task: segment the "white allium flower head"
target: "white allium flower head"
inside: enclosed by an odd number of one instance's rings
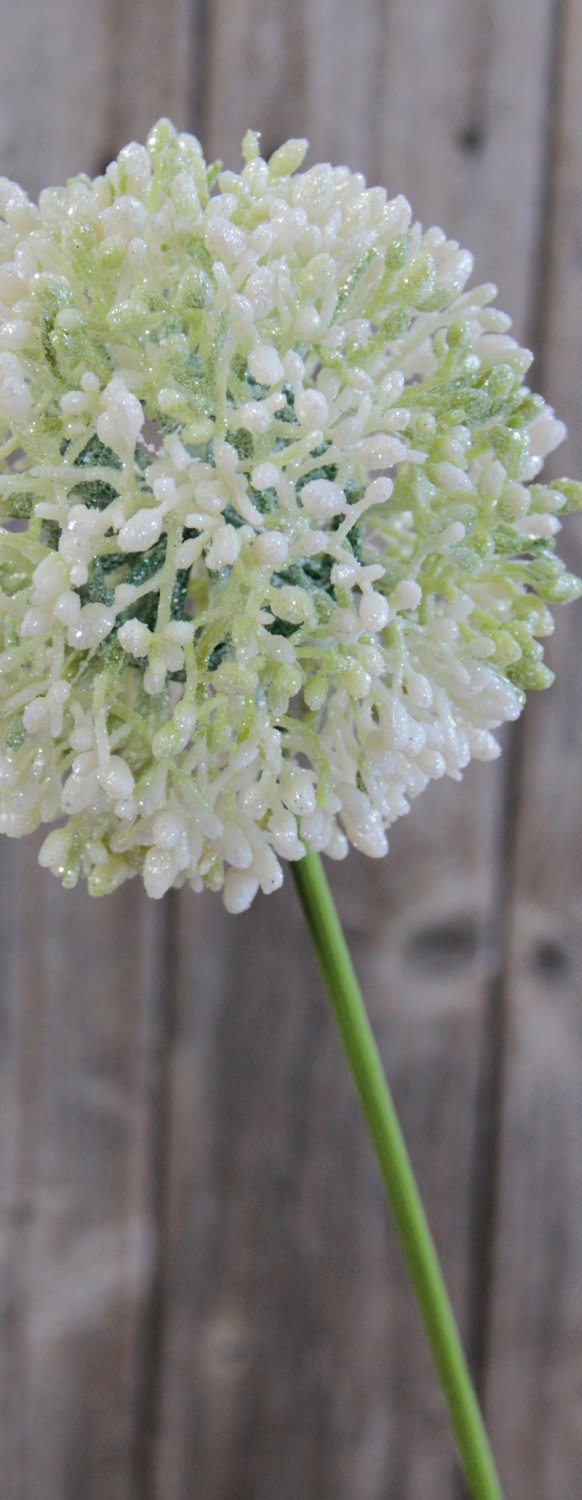
[[[242,174],[207,167],[197,140],[161,120],[144,146],[129,144],[101,178],[78,177],[32,204],[14,183],[0,181],[0,830],[13,837],[54,822],[39,859],[72,887],[81,873],[98,895],[139,872],[152,897],[183,883],[220,890],[233,913],[282,884],[282,863],[313,849],[341,859],[351,843],[374,858],[387,852],[387,830],[433,778],[460,775],[470,760],[498,754],[492,730],[519,715],[526,691],[551,681],[538,640],[553,628],[546,603],[570,599],[580,591],[554,554],[560,511],[581,505],[579,485],[536,482],[544,458],[562,438],[564,427],[522,381],[531,359],[508,334],[509,320],[490,306],[495,287],[466,288],[473,259],[436,227],[423,234],[403,197],[391,199],[345,167],[300,170],[307,143],[291,140],[265,162],[253,133],[244,138]]]

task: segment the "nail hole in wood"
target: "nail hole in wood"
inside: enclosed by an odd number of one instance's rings
[[[486,140],[486,133],[482,126],[477,122],[473,122],[458,133],[457,140],[461,151],[468,155],[475,155],[483,150]]]
[[[417,972],[428,977],[452,977],[461,972],[473,961],[479,945],[479,935],[474,918],[469,915],[461,915],[457,918],[441,920],[428,924],[409,937],[406,953],[407,959]]]
[[[539,941],[533,949],[531,964],[541,977],[549,981],[563,978],[568,972],[570,968],[570,960],[567,952],[560,942],[555,939],[548,938]]]
[[[216,1371],[231,1369],[243,1366],[248,1362],[251,1352],[249,1339],[234,1331],[230,1332],[226,1329],[217,1330],[211,1340],[211,1346],[210,1353],[212,1365]]]

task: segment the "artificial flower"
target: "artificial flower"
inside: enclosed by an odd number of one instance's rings
[[[408,204],[342,166],[302,167],[307,142],[290,140],[265,162],[253,133],[245,137],[241,174],[207,166],[197,140],[161,120],[144,145],[129,144],[102,176],[43,191],[37,205],[5,178],[0,185],[0,829],[14,838],[54,822],[39,858],[71,887],[81,874],[96,895],[138,873],[156,898],[174,884],[219,890],[233,913],[281,884],[283,864],[313,849],[341,859],[351,844],[374,858],[387,852],[387,829],[431,781],[497,755],[496,727],[519,716],[527,690],[550,683],[539,640],[553,629],[548,605],[581,592],[554,552],[561,512],[580,505],[580,486],[537,480],[545,457],[563,437],[564,427],[523,381],[532,357],[513,341],[490,284],[467,289],[473,258],[436,227],[423,233]]]

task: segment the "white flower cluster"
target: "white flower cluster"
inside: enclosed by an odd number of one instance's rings
[[[526,689],[549,682],[538,639],[552,628],[547,604],[579,592],[553,552],[560,510],[580,505],[579,486],[531,483],[564,429],[522,382],[531,357],[510,338],[490,285],[465,290],[473,259],[436,228],[423,234],[403,197],[392,199],[344,167],[300,170],[307,143],[291,140],[265,162],[256,135],[246,136],[241,175],[206,166],[197,141],[160,121],[144,146],[130,144],[102,177],[44,191],[37,206],[13,182],[0,181],[0,829],[12,837],[54,821],[39,858],[70,886],[83,874],[96,895],[140,872],[152,897],[183,883],[220,889],[233,913],[282,883],[282,864],[313,848],[340,859],[351,843],[374,858],[386,853],[386,831],[434,777],[458,777],[471,758],[497,754],[492,729],[519,714]]]

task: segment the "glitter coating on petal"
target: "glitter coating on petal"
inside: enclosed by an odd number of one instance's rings
[[[198,141],[161,120],[142,147],[132,143],[96,181],[82,175],[31,204],[17,185],[0,180],[0,831],[16,837],[53,822],[39,859],[70,887],[82,875],[97,895],[138,873],[154,898],[183,883],[220,890],[233,913],[281,885],[283,863],[314,849],[342,859],[350,843],[374,858],[387,852],[387,830],[433,778],[459,777],[471,759],[496,756],[495,728],[519,715],[526,690],[549,684],[539,639],[553,629],[548,606],[581,592],[554,552],[561,511],[580,507],[580,486],[537,479],[545,457],[565,435],[550,409],[523,382],[532,357],[512,340],[490,285],[467,289],[473,259],[438,228],[423,233],[404,198],[392,198],[343,166],[301,169],[307,143],[291,140],[264,162],[256,135],[245,136],[241,175],[206,166]]]

